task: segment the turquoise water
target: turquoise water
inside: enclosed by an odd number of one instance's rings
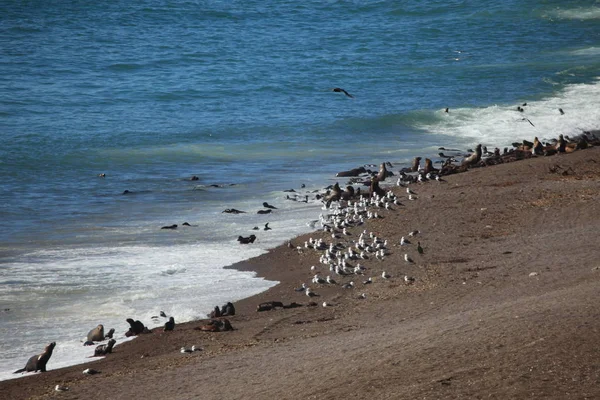
[[[286,203],[283,189],[316,189],[332,183],[335,171],[388,160],[400,166],[416,155],[436,154],[437,146],[470,147],[480,142],[490,147],[505,147],[515,140],[552,137],[600,128],[600,4],[596,1],[403,1],[318,1],[265,3],[257,1],[27,1],[14,1],[0,3],[0,214],[0,308],[11,308],[0,316],[0,358],[7,371],[17,369],[48,340],[64,341],[55,350],[54,367],[80,361],[62,348],[80,348],[76,340],[100,322],[125,331],[124,319],[132,315],[149,318],[161,306],[182,321],[197,318],[221,301],[247,296],[273,284],[248,275],[222,271],[221,266],[255,255],[309,229],[306,222],[318,215],[320,203]],[[234,239],[269,221],[275,230],[261,233],[256,247],[240,249]],[[265,200],[281,208],[268,221],[253,214]],[[163,232],[158,227],[187,221],[196,227]],[[232,216],[220,213],[230,207],[252,211],[248,215]],[[355,96],[351,99],[330,89],[341,86]],[[525,116],[515,111],[516,105],[527,102]],[[219,289],[205,294],[210,285]],[[522,120],[526,115],[536,127]]]

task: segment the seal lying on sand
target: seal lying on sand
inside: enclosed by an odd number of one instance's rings
[[[87,341],[89,342],[93,342],[102,341],[105,339],[104,328],[102,324],[99,324],[97,327],[89,331],[87,335]]]
[[[104,355],[112,353],[112,349],[116,342],[116,340],[114,339],[110,339],[107,344],[97,346],[95,349],[93,357],[104,356]]]
[[[260,312],[272,310],[278,307],[283,308],[284,306],[282,302],[278,301],[268,301],[270,302],[265,302],[258,305],[257,308],[257,312]]]
[[[25,367],[14,372],[14,373],[27,372],[35,372],[39,371],[42,372],[46,372],[46,365],[50,358],[54,348],[57,342],[52,342],[46,346],[44,350],[41,354],[32,356],[27,362]]]
[[[193,329],[198,330],[212,332],[219,332],[230,331],[234,329],[228,319],[222,318],[224,319],[213,319],[207,324]]]

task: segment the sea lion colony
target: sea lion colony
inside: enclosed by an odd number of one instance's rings
[[[301,253],[312,251],[320,253],[319,262],[329,270],[329,275],[322,277],[313,265],[311,272],[315,272],[310,285],[303,283],[296,291],[310,298],[306,304],[293,302],[288,305],[274,300],[257,305],[257,312],[261,312],[300,307],[313,307],[319,305],[313,300],[320,297],[318,289],[325,286],[335,286],[342,290],[355,290],[371,284],[379,279],[397,279],[405,285],[418,284],[419,278],[406,275],[395,276],[385,271],[375,273],[378,268],[369,265],[390,255],[390,243],[362,226],[369,220],[381,218],[380,210],[394,211],[402,206],[403,197],[389,187],[383,188],[379,184],[394,174],[387,169],[393,167],[390,163],[381,163],[379,171],[373,172],[363,167],[341,172],[337,176],[351,178],[350,184],[343,191],[337,183],[316,198],[324,203],[324,209],[331,212],[319,217],[321,230],[332,238],[310,239],[301,246],[287,245]],[[560,134],[558,139],[543,143],[536,137],[533,142],[514,143],[512,150],[504,149],[501,155],[499,148],[490,153],[481,143],[469,154],[460,154],[455,150],[439,149],[456,153],[450,156],[440,153],[440,168],[434,168],[432,159],[426,158],[424,168],[420,167],[421,156],[414,159],[412,166],[399,171],[399,177],[394,186],[406,187],[406,198],[416,200],[416,193],[406,186],[435,180],[443,183],[442,176],[463,172],[469,169],[488,166],[540,156],[554,156],[600,145],[600,139],[597,132],[585,132],[574,140]],[[226,332],[234,329],[231,323],[225,316],[236,316],[234,305],[229,302],[220,308],[216,306],[207,321],[197,329],[206,332]],[[416,247],[404,236],[398,244],[404,252],[404,258],[407,263],[413,263],[426,253],[426,239],[417,229],[407,233],[407,237],[419,236]],[[85,344],[92,345],[96,342],[110,339],[106,344],[97,346],[93,356],[104,356],[112,353],[116,340],[112,339],[114,328],[104,335],[104,326],[101,324],[88,332]],[[46,346],[43,352],[30,358],[24,367],[14,372],[44,372],[57,342],[52,342]],[[133,336],[152,333],[141,321],[127,318],[130,328],[124,336]],[[168,319],[163,328],[164,333],[175,329],[175,319],[161,312],[161,317]],[[355,190],[352,185],[358,182],[369,187],[369,191]],[[252,239],[238,238],[241,243],[252,243],[257,238],[251,234]],[[349,231],[356,227],[360,232],[356,238]],[[356,294],[357,299],[367,299],[365,292]],[[331,302],[322,302],[323,307],[331,306]],[[556,168],[556,173],[569,174]],[[277,209],[269,205],[268,210]],[[457,160],[462,155],[462,161]]]

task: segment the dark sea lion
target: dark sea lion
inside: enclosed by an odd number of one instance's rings
[[[97,327],[89,331],[87,335],[87,341],[95,342],[98,341],[103,341],[105,337],[104,332],[104,328],[102,324],[99,324]]]
[[[116,342],[116,340],[114,339],[110,339],[107,343],[107,344],[97,346],[95,349],[93,357],[104,356],[104,355],[112,353],[112,349]]]
[[[532,153],[536,155],[543,155],[543,147],[542,143],[538,140],[538,137],[535,137],[534,140],[532,149]]]
[[[209,318],[219,318],[221,315],[220,308],[217,306],[215,306],[213,310],[209,316],[211,317]]]
[[[295,193],[297,192],[293,189],[286,189],[288,190],[283,190],[284,193]]]
[[[262,203],[263,207],[270,209],[276,209],[278,208],[274,206],[267,203],[268,202],[264,202]]]
[[[273,229],[268,226],[269,224],[270,223],[266,223],[264,227],[265,232],[266,231],[271,230]]]
[[[134,321],[133,319],[129,318],[126,320],[130,325],[130,329],[126,332],[126,336],[128,337],[132,336],[136,336],[143,333],[147,333],[148,331],[144,324],[138,320]]]
[[[186,226],[190,227],[191,226],[188,222],[184,222],[182,225],[182,226]]]
[[[52,354],[53,350],[56,345],[56,342],[52,342],[46,346],[44,350],[41,354],[32,356],[27,362],[25,367],[14,372],[14,373],[27,372],[35,372],[39,371],[42,372],[46,372],[46,365],[50,358]]]
[[[174,317],[171,316],[168,321],[164,324],[163,331],[173,331],[175,326],[175,324]]]
[[[247,212],[239,210],[232,208],[228,208],[230,209],[226,209],[221,213],[227,213],[234,214],[245,213]]]
[[[355,191],[353,186],[349,185],[348,185],[345,190],[341,193],[341,199],[345,200],[349,200],[353,198],[355,195]]]
[[[421,158],[422,157],[415,157],[412,164],[411,170],[412,172],[416,172],[419,170],[419,166]]]
[[[561,133],[559,136],[559,139],[556,145],[556,150],[560,153],[564,153],[566,150],[566,140],[565,142],[564,137]]]
[[[266,210],[259,210],[258,209],[257,214],[268,214],[272,212],[272,209],[268,209]]]
[[[174,225],[160,227],[162,228],[160,229],[171,230],[177,229],[178,225],[176,224],[172,224]]]
[[[331,91],[340,93],[344,93],[347,97],[353,98],[355,97],[347,92],[347,91],[342,88],[337,87],[332,89],[331,90]]]
[[[278,301],[268,301],[270,302],[265,302],[258,305],[257,308],[257,312],[267,311],[272,310],[278,307],[280,308],[284,308],[284,306],[282,302]]]
[[[562,108],[560,108],[558,109],[561,115],[564,115],[564,112]]]
[[[221,312],[221,316],[231,316],[235,315],[235,309],[234,305],[231,302],[227,302],[226,304],[222,306],[220,312]]]
[[[474,153],[464,159],[461,164],[463,166],[472,166],[478,164],[481,159],[482,151],[482,145],[478,144]]]
[[[113,328],[111,328],[105,336],[104,338],[107,339],[112,339],[113,337],[113,333],[114,335],[115,329]]]
[[[242,244],[248,244],[252,243],[256,240],[256,236],[254,235],[249,235],[251,236],[247,237],[238,236],[237,241],[241,243]]]
[[[376,177],[371,181],[370,188],[370,197],[372,197],[376,194],[379,196],[385,196],[386,192],[379,186],[379,182]]]
[[[517,106],[517,111],[522,112],[524,112],[524,109],[519,106]]]
[[[124,192],[122,194],[124,195],[132,193],[133,192],[131,192],[128,190],[124,190]]]
[[[367,172],[367,170],[363,167],[358,167],[360,168],[355,168],[350,170],[338,172],[335,177],[354,177],[358,176]]]
[[[198,181],[199,179],[199,177],[194,175],[194,177],[193,175],[190,179],[190,181]]]
[[[445,108],[445,113],[449,113],[449,108]]]

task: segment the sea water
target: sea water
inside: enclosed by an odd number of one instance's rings
[[[86,361],[92,350],[81,345],[88,331],[100,323],[115,328],[118,343],[122,341],[129,316],[155,328],[165,321],[151,319],[162,310],[180,322],[203,318],[214,306],[255,294],[277,283],[222,267],[258,255],[308,230],[322,207],[313,192],[337,181],[334,172],[367,164],[392,161],[395,172],[417,155],[436,155],[441,145],[465,150],[478,144],[502,148],[522,139],[546,139],[600,128],[600,6],[597,1],[339,1],[163,1],[157,0],[96,2],[26,1],[8,0],[0,3],[0,320],[0,379],[7,379],[52,340],[58,343],[48,369]],[[279,208],[269,215],[256,215],[265,200]],[[244,247],[235,238],[255,233],[259,241]],[[308,202],[286,200],[288,195],[310,196]],[[221,213],[226,207],[248,211],[238,215]],[[330,91],[335,87],[345,88],[354,98]],[[178,223],[176,231],[159,228]],[[273,230],[261,230],[267,221]],[[524,113],[515,109],[525,102]]]

